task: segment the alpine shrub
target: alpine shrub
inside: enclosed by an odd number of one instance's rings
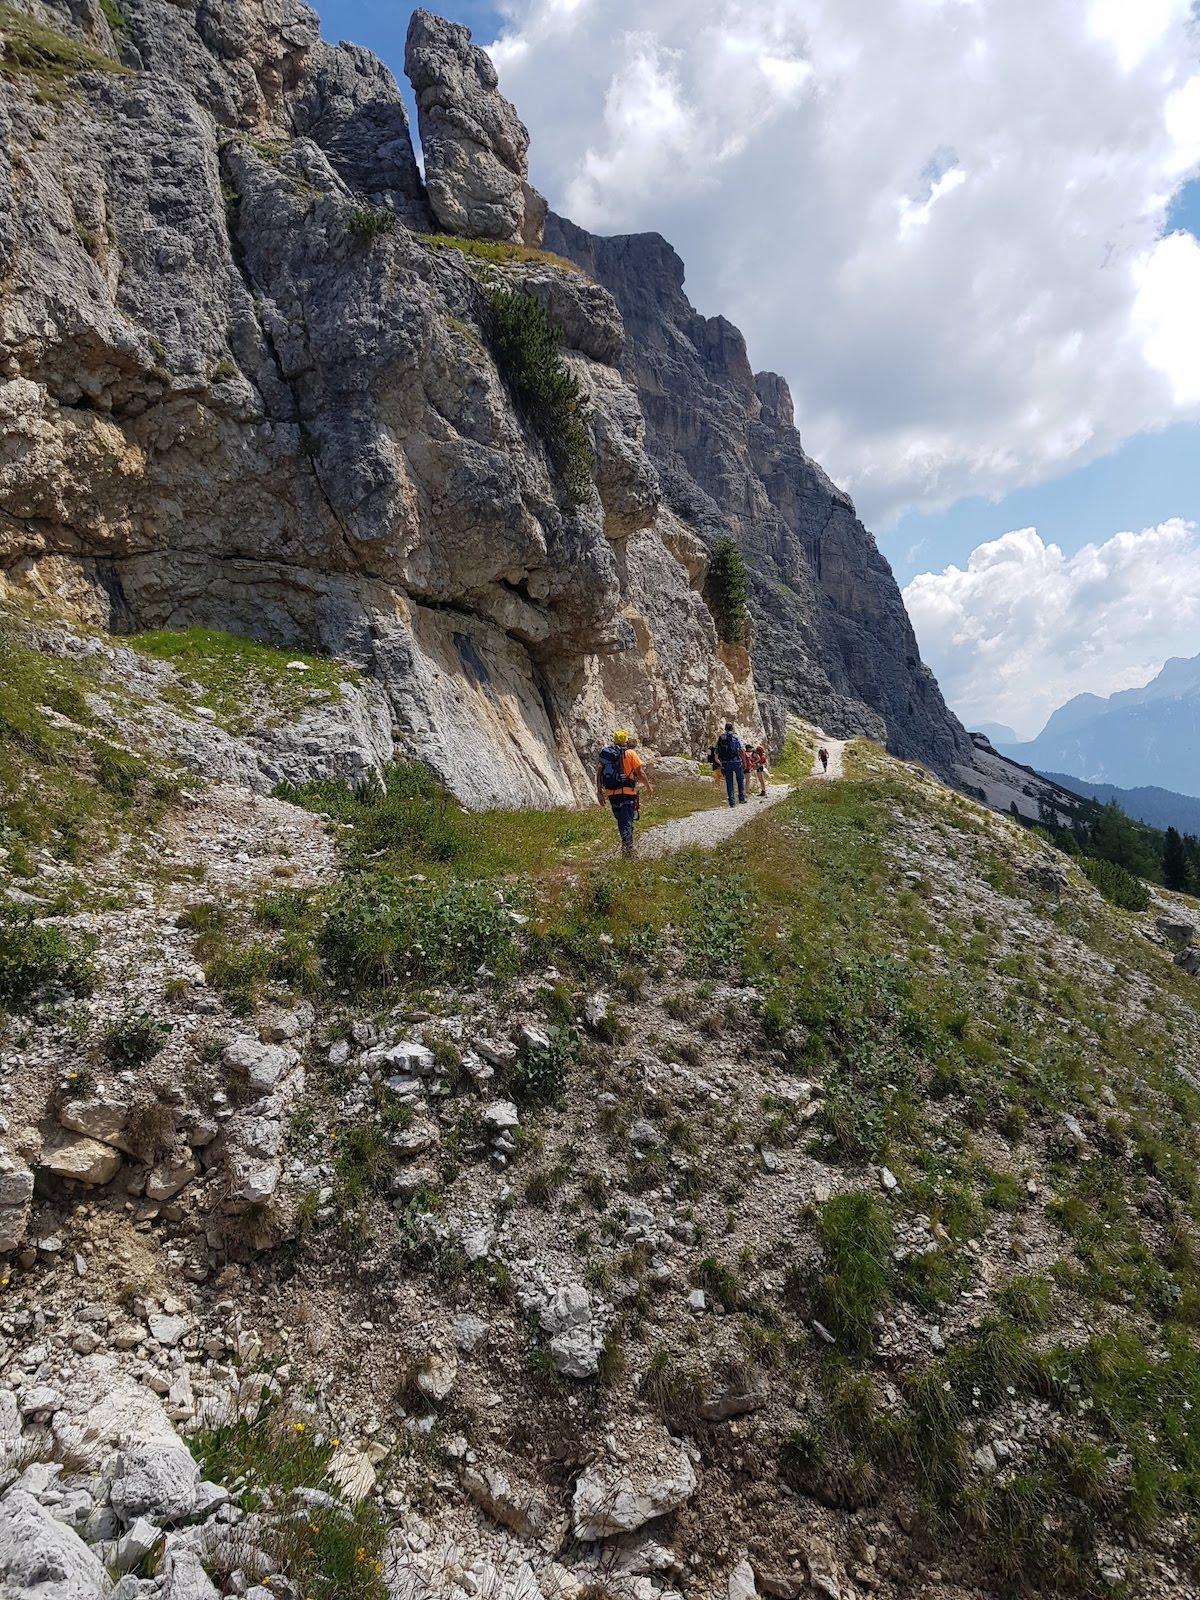
[[[497,365],[513,398],[540,437],[557,471],[562,475],[571,505],[581,505],[591,496],[593,461],[587,427],[588,402],[574,377],[563,364],[559,351],[559,336],[539,300],[518,290],[494,290],[488,295],[491,303],[491,343]]]
[[[353,236],[361,243],[369,245],[377,238],[394,233],[397,225],[397,219],[393,213],[376,209],[369,206],[361,206],[353,209],[349,214],[348,227]]]
[[[1089,856],[1079,857],[1079,864],[1084,873],[1109,903],[1121,909],[1137,912],[1146,910],[1150,902],[1148,892],[1144,883],[1124,868],[1113,862]]]
[[[460,812],[422,763],[393,762],[385,769],[382,778],[374,772],[356,787],[336,780],[319,780],[300,785],[280,784],[273,792],[276,797],[311,810],[326,813],[355,830],[346,845],[346,863],[354,871],[375,860],[381,851],[424,863],[449,863],[460,859],[469,847]]]
[[[572,1029],[551,1027],[547,1031],[547,1045],[522,1041],[509,1083],[514,1100],[523,1107],[548,1105],[558,1102],[563,1095],[576,1049],[577,1041]]]
[[[87,994],[92,987],[93,971],[88,952],[59,928],[35,923],[31,909],[26,907],[6,907],[0,910],[0,1009],[19,1011],[26,1009],[46,990],[59,989],[75,995]]]
[[[122,1069],[135,1069],[146,1064],[161,1052],[172,1030],[171,1024],[159,1021],[140,1008],[129,1008],[105,1028],[102,1038],[103,1049],[115,1068]]]
[[[824,1268],[815,1287],[814,1307],[817,1317],[844,1349],[859,1355],[870,1348],[873,1320],[889,1297],[892,1276],[891,1257],[893,1230],[886,1210],[875,1196],[859,1190],[829,1199],[822,1211],[817,1229],[824,1256]]]

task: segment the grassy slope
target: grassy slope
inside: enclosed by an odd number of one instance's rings
[[[1197,1138],[1200,1098],[1180,1071],[1200,1062],[1194,984],[1141,931],[1150,922],[1115,912],[1079,882],[1059,901],[1027,876],[1037,841],[861,744],[848,750],[845,782],[807,785],[715,852],[650,863],[596,859],[613,841],[604,812],[466,816],[410,773],[369,803],[322,790],[302,797],[349,824],[346,879],[323,897],[288,890],[194,914],[199,948],[215,980],[248,1009],[268,995],[311,992],[332,1035],[354,1018],[421,1002],[452,1093],[436,1107],[443,1139],[437,1187],[397,1214],[384,1199],[395,1159],[382,1134],[408,1114],[382,1097],[367,1114],[345,1110],[337,1072],[316,1062],[292,1140],[332,1163],[336,1218],[320,1226],[302,1196],[303,1236],[282,1267],[315,1285],[340,1275],[346,1239],[399,1238],[422,1295],[460,1307],[506,1295],[503,1265],[469,1274],[456,1247],[422,1234],[421,1215],[455,1213],[491,1190],[476,1104],[438,1019],[481,1003],[501,1016],[535,1005],[554,1032],[547,1057],[524,1057],[494,1084],[527,1107],[513,1181],[598,1293],[630,1277],[636,1286],[607,1343],[604,1376],[573,1418],[535,1343],[505,1398],[510,1415],[531,1405],[547,1426],[603,1429],[616,1412],[655,1409],[700,1438],[712,1516],[757,1524],[720,1431],[696,1422],[695,1401],[722,1361],[756,1374],[771,1396],[754,1434],[759,1480],[788,1484],[803,1506],[902,1506],[914,1545],[971,1581],[1062,1592],[1138,1590],[1137,1540],[1194,1552],[1200,1487]],[[69,859],[87,834],[142,829],[168,797],[92,730],[80,670],[36,655],[8,633],[0,643],[0,764],[10,871],[44,843]],[[627,1197],[665,1185],[695,1219],[687,1271],[726,1307],[717,1342],[651,1306],[644,1255],[622,1243]],[[982,1473],[971,1460],[994,1427],[1019,1447],[998,1472]],[[699,1507],[685,1532],[715,1564],[723,1533]],[[762,1151],[784,1160],[790,1201],[754,1178]],[[814,1116],[778,1088],[789,1081],[821,1084]],[[584,1027],[581,1001],[597,988],[612,997],[604,1016]],[[655,1148],[630,1143],[634,1122],[649,1119],[662,1135]],[[667,800],[669,810],[715,800],[702,784]],[[694,1068],[723,1085],[716,1102],[690,1088]],[[877,1171],[885,1163],[899,1184],[885,1199]]]
[[[1103,1539],[1191,1538],[1200,1489],[1200,1442],[1190,1419],[1200,1408],[1197,1144],[1200,1098],[1174,1068],[1199,1059],[1194,986],[1135,925],[1078,883],[1059,903],[1025,874],[1040,845],[1010,824],[860,745],[848,752],[847,782],[809,785],[713,854],[652,863],[580,863],[603,818],[456,818],[456,844],[432,829],[430,857],[362,854],[334,905],[292,906],[293,934],[325,958],[308,973],[313,993],[350,981],[368,1007],[415,995],[437,1014],[456,1010],[455,985],[484,960],[523,999],[532,983],[560,1043],[542,1068],[550,1093],[532,1096],[520,1075],[500,1088],[552,1103],[527,1141],[527,1198],[578,1224],[580,1265],[599,1285],[646,1264],[599,1248],[609,1201],[580,1168],[582,1142],[601,1134],[633,1190],[665,1181],[694,1200],[698,1228],[724,1243],[694,1270],[727,1301],[744,1356],[773,1371],[772,1390],[803,1382],[806,1404],[776,1406],[762,1428],[781,1479],[808,1500],[844,1508],[907,1495],[922,1539],[943,1561],[1047,1592],[1089,1592],[1115,1583]],[[644,1057],[691,1062],[732,1034],[745,1069],[742,1101],[715,1118],[647,1084],[619,1047],[630,1023]],[[697,1372],[669,1337],[659,1345],[636,1300],[611,1359],[643,1374],[625,1404],[654,1404],[685,1426]],[[745,1176],[748,1147],[799,1152],[837,1191],[825,1203],[762,1214]],[[443,1192],[427,1202],[450,1210],[472,1163],[469,1105],[459,1118]],[[574,1031],[583,992],[597,984],[626,997],[580,1046]],[[809,1122],[767,1086],[782,1073],[823,1084],[819,1113]],[[1016,1460],[984,1475],[970,1456],[994,1434],[1019,1436]],[[664,1150],[647,1155],[628,1146],[629,1126],[648,1115],[665,1130]],[[744,1293],[743,1280],[770,1263],[781,1269],[781,1288]],[[940,1323],[948,1330],[944,1356],[907,1336]],[[359,1210],[370,1182],[349,1207],[355,1229],[392,1225]],[[899,1183],[885,1202],[875,1171],[884,1163]],[[755,985],[742,999],[719,1000],[725,983]],[[538,991],[535,974],[552,962],[558,978]],[[881,1347],[880,1318],[901,1329]],[[258,908],[268,944],[271,907]],[[596,1115],[600,1090],[617,1102]]]

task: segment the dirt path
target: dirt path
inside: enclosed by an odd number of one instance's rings
[[[769,783],[767,796],[749,795],[745,806],[726,807],[701,811],[652,827],[636,836],[636,855],[646,859],[656,859],[689,847],[714,848],[757,816],[791,792],[791,785]],[[829,752],[829,771],[823,773],[818,755],[814,752],[812,776],[823,780],[842,777],[845,740],[827,739],[822,741]]]
[[[643,858],[658,858],[688,847],[713,848],[791,792],[789,785],[770,783],[766,798],[756,795],[748,796],[746,804],[700,811],[650,828],[636,837],[636,854]]]
[[[819,755],[814,752],[812,776],[819,778],[840,778],[843,774],[843,754],[846,741],[830,738],[823,741],[824,747],[829,751],[829,765],[827,773],[822,771]]]

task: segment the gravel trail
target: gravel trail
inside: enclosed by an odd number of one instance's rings
[[[768,783],[768,796],[748,795],[746,804],[701,811],[650,828],[636,836],[636,854],[641,858],[656,859],[689,847],[714,848],[757,816],[791,792],[791,785]],[[823,741],[830,754],[828,774],[822,772],[818,756],[814,752],[813,776],[823,779],[842,777],[844,741],[829,739]]]
[[[818,778],[840,778],[843,774],[843,756],[846,740],[827,739],[822,742],[829,753],[829,767],[827,773],[823,772],[820,763],[819,754],[814,752],[812,776]]]

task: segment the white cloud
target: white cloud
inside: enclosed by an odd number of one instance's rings
[[[1180,409],[1200,404],[1200,242],[1191,233],[1177,232],[1160,241],[1138,267],[1138,290],[1133,309],[1133,325],[1141,332],[1142,346],[1147,361],[1166,375]]]
[[[805,0],[505,0],[508,29],[493,49],[503,84],[531,129],[533,178],[557,207],[598,232],[659,230],[687,261],[690,294],[702,311],[727,314],[746,332],[753,364],[781,370],[792,383],[805,442],[878,526],[908,504],[943,505],[966,493],[998,495],[1093,460],[1136,432],[1200,413],[1198,386],[1169,351],[1182,324],[1186,346],[1192,263],[1160,234],[1171,193],[1200,165],[1200,32],[1183,0]]]
[[[955,566],[915,576],[903,593],[924,657],[938,676],[947,700],[970,726],[987,720],[1007,723],[1029,738],[1039,731],[1049,713],[1079,691],[1105,694],[1148,682],[1170,655],[1195,655],[1200,621],[1200,526],[1176,518],[1139,533],[1125,532],[1066,557],[1058,546],[1044,543],[1033,527],[1011,532],[974,550],[964,571]]]

